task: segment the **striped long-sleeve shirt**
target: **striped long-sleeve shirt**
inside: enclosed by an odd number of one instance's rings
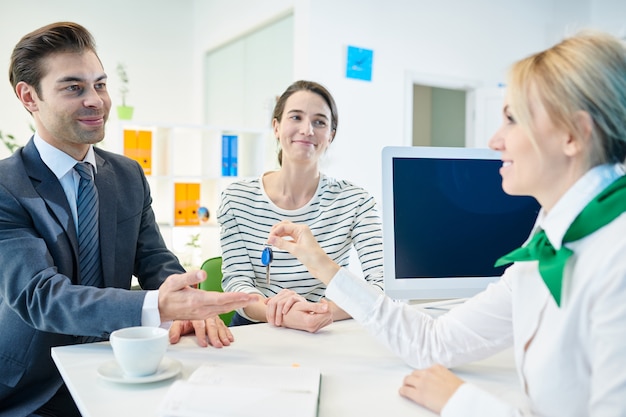
[[[223,192],[217,220],[221,226],[222,267],[223,273],[222,285],[225,291],[235,291],[261,294],[270,298],[284,288],[291,289],[312,302],[317,302],[325,295],[325,284],[312,277],[305,267],[291,254],[274,248],[274,259],[271,265],[271,284],[266,285],[266,267],[261,264],[261,253],[272,226],[282,220],[308,225],[321,246],[336,263],[343,267],[348,266],[351,245],[355,246],[366,281],[383,290],[382,243],[382,227],[373,197],[363,189],[346,181],[336,180],[321,174],[318,188],[313,198],[304,207],[294,210],[284,210],[274,205],[265,192],[261,179],[243,180],[232,184]]]

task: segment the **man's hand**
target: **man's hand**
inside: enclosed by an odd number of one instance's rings
[[[206,278],[206,273],[202,271],[194,271],[181,274],[175,274],[168,277],[159,288],[158,301],[158,306],[161,322],[177,320],[205,320],[226,312],[241,308],[258,299],[258,296],[239,292],[229,292],[225,293],[200,290],[194,287]]]
[[[204,320],[196,320],[192,321],[188,320],[179,321],[175,321],[170,328],[169,333],[170,343],[175,344],[179,341],[181,336],[194,332],[196,336],[198,343],[201,347],[207,347],[209,344],[216,348],[221,348],[229,345],[235,340],[229,328],[224,323],[218,315]]]
[[[439,414],[454,393],[464,382],[450,371],[446,368],[440,365],[435,365],[427,369],[414,371],[404,379],[403,384],[399,391],[401,395]]]

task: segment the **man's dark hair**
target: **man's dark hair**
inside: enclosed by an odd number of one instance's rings
[[[11,56],[9,71],[9,79],[14,91],[17,84],[22,81],[34,87],[37,94],[41,99],[40,82],[45,75],[46,70],[42,62],[47,56],[55,53],[70,52],[81,53],[88,50],[96,52],[95,42],[91,34],[81,25],[71,22],[56,22],[40,28],[22,37],[15,47]]]

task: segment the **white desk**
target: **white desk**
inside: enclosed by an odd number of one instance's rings
[[[113,416],[155,416],[159,404],[169,387],[176,378],[187,378],[202,363],[212,362],[263,365],[299,365],[319,368],[322,372],[319,417],[416,416],[434,416],[431,412],[399,396],[398,391],[404,377],[411,372],[410,368],[381,345],[353,320],[334,323],[315,334],[261,324],[231,328],[236,340],[231,346],[220,349],[197,347],[194,337],[185,337],[179,344],[170,346],[166,355],[183,363],[183,370],[175,379],[145,384],[120,384],[103,380],[96,372],[101,364],[114,359],[109,342],[52,348],[52,356],[75,401],[84,417]],[[511,350],[485,360],[454,369],[461,378],[475,383],[507,400],[522,404],[523,399],[514,368]],[[207,415],[210,415],[210,404],[207,404]]]

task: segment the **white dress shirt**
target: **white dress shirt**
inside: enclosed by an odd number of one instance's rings
[[[34,143],[43,161],[58,179],[66,195],[73,217],[74,223],[78,228],[77,209],[77,193],[80,176],[73,168],[77,162],[89,162],[94,168],[94,173],[97,173],[97,166],[93,146],[90,147],[83,161],[78,161],[66,153],[49,144],[36,133],[34,135]],[[156,327],[161,325],[160,316],[158,309],[158,290],[147,291],[142,308],[142,325]],[[167,327],[169,323],[163,325]]]
[[[530,415],[563,417],[592,416],[596,417],[626,416],[626,214],[622,214],[610,224],[575,242],[565,244],[575,252],[568,261],[564,271],[561,307],[557,306],[538,272],[536,261],[516,263],[507,269],[501,279],[476,296],[442,316],[433,318],[408,305],[399,303],[381,295],[345,269],[340,270],[327,288],[327,296],[350,314],[393,351],[415,368],[425,368],[437,362],[449,367],[486,357],[512,345],[521,386],[528,397],[529,410],[521,410],[468,383],[462,384],[442,410],[442,416],[513,416]],[[604,165],[591,170],[566,193],[547,216],[542,210],[535,226],[543,229],[557,250],[565,233],[574,219],[592,198],[625,172],[617,165]]]

